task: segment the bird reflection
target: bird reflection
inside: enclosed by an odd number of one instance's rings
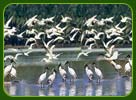
[[[59,91],[59,96],[65,96],[66,94],[66,86],[65,82],[64,82],[60,84]]]
[[[53,87],[49,87],[48,90],[48,96],[55,96],[54,88]]]
[[[11,81],[9,88],[9,94],[12,95],[16,95],[16,92],[17,88],[16,83],[12,83]]]
[[[86,88],[85,95],[88,96],[92,96],[93,94],[93,84],[92,83],[88,83],[86,86]]]
[[[76,94],[76,87],[75,83],[71,83],[70,85],[69,92],[69,96],[75,96]]]
[[[125,94],[128,95],[130,93],[132,85],[131,87],[131,79],[126,79],[125,82]]]
[[[38,93],[40,97],[41,96],[46,96],[45,93],[45,89],[40,88]]]
[[[103,89],[102,88],[102,84],[97,84],[96,86],[95,95],[97,96],[101,96],[102,94]]]

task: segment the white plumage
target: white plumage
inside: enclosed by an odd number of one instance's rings
[[[78,78],[77,77],[77,75],[74,69],[68,66],[68,71],[73,78],[74,79]]]
[[[87,76],[89,80],[92,80],[93,72],[92,73],[91,69],[88,68],[88,65],[85,65],[85,71]]]
[[[67,74],[65,70],[61,67],[61,64],[59,64],[59,72],[64,82],[65,80],[66,82],[66,74]]]
[[[48,84],[51,85],[52,85],[54,81],[56,76],[56,73],[55,68],[53,72],[51,75],[50,74],[47,80]]]

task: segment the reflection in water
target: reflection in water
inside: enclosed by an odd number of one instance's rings
[[[102,96],[103,88],[102,89],[102,84],[100,83],[101,84],[96,84],[96,88],[95,93],[96,96]]]
[[[71,83],[70,85],[69,92],[69,96],[75,96],[76,94],[76,87],[75,83]]]
[[[48,96],[55,96],[55,93],[54,88],[49,86],[48,89]]]
[[[102,80],[104,81],[100,84],[98,84],[95,82],[97,81],[87,82],[84,84],[82,84],[83,80],[79,80],[74,83],[67,83],[62,82],[54,85],[51,87],[52,86],[47,86],[44,88],[43,89],[38,86],[40,85],[34,84],[30,84],[25,82],[13,83],[5,83],[5,88],[7,92],[11,95],[26,96],[36,95],[41,96],[56,96],[54,95],[61,96],[68,96],[66,95],[73,96],[81,95],[90,96],[100,96],[104,95],[108,96],[113,95],[124,95],[128,94],[131,90],[131,88],[132,82],[131,84],[132,79],[122,78],[121,77],[116,79],[110,80]]]
[[[66,86],[65,82],[61,83],[60,82],[59,92],[59,96],[65,96],[66,94]]]
[[[116,92],[116,83],[113,81],[111,81],[110,90],[109,95],[117,95],[115,94]]]
[[[93,84],[94,83],[90,82],[86,85],[86,89],[85,94],[87,96],[92,96],[93,94]]]
[[[16,95],[17,88],[16,83],[12,83],[11,81],[9,88],[9,94],[12,95]]]
[[[131,79],[126,79],[125,82],[125,88],[126,94],[125,92],[126,95],[129,94],[132,87],[131,84]]]
[[[61,96],[68,96],[66,95],[73,96],[81,95],[90,96],[100,96],[104,95],[108,96],[115,95],[123,96],[127,94],[131,91],[132,85],[132,79],[125,78],[119,77],[121,78],[116,78],[112,80],[107,79],[102,81],[103,82],[99,84],[94,80],[91,82],[85,82],[81,79],[75,80],[77,81],[73,83],[65,82],[67,83],[63,82],[56,81],[56,84],[51,87],[52,86],[44,86],[46,87],[42,89],[39,85],[35,84],[30,84],[25,81],[21,81],[18,83],[14,83],[8,82],[10,83],[5,83],[5,89],[10,95],[25,96],[37,96],[35,95],[42,96],[56,96],[54,95]]]
[[[41,96],[46,96],[45,93],[45,89],[40,88],[38,93],[40,97]]]
[[[116,80],[116,92],[117,94],[115,95],[125,95],[125,89],[124,78],[121,78],[120,76],[120,78]]]

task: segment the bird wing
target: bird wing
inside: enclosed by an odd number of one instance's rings
[[[8,27],[10,23],[13,18],[13,16],[11,16],[9,20],[8,20],[4,26]]]

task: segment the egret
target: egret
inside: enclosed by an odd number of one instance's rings
[[[56,17],[54,16],[52,17],[50,17],[43,20],[46,22],[48,22],[53,23],[54,21],[52,20]]]
[[[88,64],[84,64],[86,65],[84,66],[86,74],[90,82],[92,80],[93,74],[92,70],[90,69],[89,68]]]
[[[103,79],[103,75],[101,70],[98,68],[96,66],[95,62],[93,62],[92,65],[96,74],[97,78],[97,82],[100,83],[100,80]]]
[[[8,75],[12,78],[16,78],[16,69],[12,67],[16,66],[12,63],[11,64],[5,67],[4,70],[4,77],[5,79]]]
[[[28,19],[24,25],[27,25],[28,27],[32,27],[36,24],[35,23],[39,22],[38,21],[37,17],[36,19],[37,15],[34,16]]]
[[[70,78],[71,82],[73,78],[73,82],[77,77],[77,75],[74,69],[70,67],[69,61],[66,61],[65,65],[68,65],[68,71],[72,78],[71,80]]]
[[[121,20],[119,20],[123,23],[125,23],[129,21],[130,20],[132,19],[129,17],[127,17],[121,16]]]
[[[67,17],[61,16],[62,17],[61,22],[63,23],[67,23],[71,21],[72,19],[73,18],[69,17],[65,16]]]
[[[78,33],[79,32],[75,32],[72,37],[70,36],[69,35],[70,41],[74,41],[76,36]]]
[[[85,56],[89,56],[87,55],[93,51],[82,51],[79,53],[78,54],[76,58],[77,59],[81,58],[79,57],[83,55]]]
[[[56,76],[56,70],[54,68],[52,74],[50,74],[47,80],[48,84],[51,86],[52,86]]]
[[[94,15],[94,16],[90,18],[86,21],[84,25],[88,26],[86,27],[90,27],[94,26],[94,25],[97,21],[96,17],[98,16],[96,15]]]
[[[28,38],[25,44],[26,47],[28,44],[28,43],[32,42],[36,43],[36,39],[32,37],[30,38]]]
[[[58,65],[60,75],[61,75],[63,81],[65,82],[67,77],[67,71],[66,73],[65,69],[63,69],[61,64]]]
[[[113,67],[116,69],[114,70],[118,70],[117,71],[120,75],[120,69],[123,67],[121,65],[116,63],[115,60],[113,60],[109,62],[113,65]]]
[[[11,16],[9,20],[4,24],[4,29],[9,29],[10,28],[9,24],[10,24],[13,18],[13,16]]]
[[[42,85],[41,86],[42,89],[44,86],[44,82],[46,78],[47,74],[48,67],[45,67],[45,69],[44,73],[41,74],[38,80],[38,84]]]

